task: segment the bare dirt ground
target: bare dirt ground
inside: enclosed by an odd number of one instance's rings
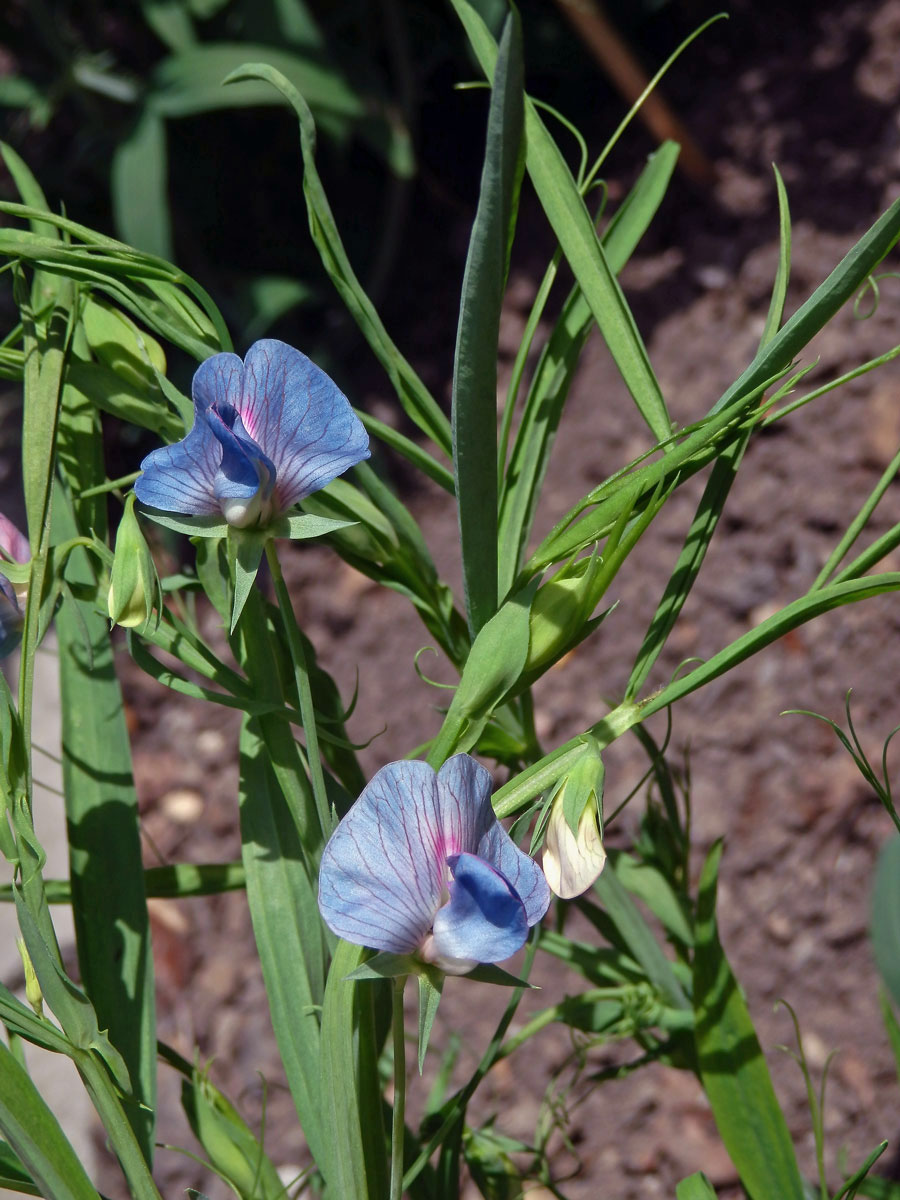
[[[813,1142],[802,1077],[778,1044],[793,1039],[781,996],[797,1009],[814,1072],[836,1050],[825,1114],[831,1179],[842,1150],[852,1168],[885,1136],[893,1143],[878,1168],[900,1179],[900,1090],[879,1017],[866,925],[873,861],[890,825],[825,726],[781,711],[809,707],[840,720],[846,688],[854,687],[854,717],[872,754],[900,718],[900,614],[894,597],[835,612],[789,636],[676,708],[673,748],[689,748],[697,860],[717,836],[727,839],[720,891],[721,937],[749,1002],[806,1173],[814,1172]],[[795,224],[789,311],[803,300],[896,194],[900,180],[900,2],[860,2],[752,13],[744,9],[704,37],[669,83],[667,93],[717,167],[718,183],[708,192],[677,181],[650,236],[622,277],[675,420],[687,423],[704,413],[750,359],[761,331],[778,254],[772,160],[786,178]],[[753,442],[697,586],[652,684],[662,683],[685,657],[710,655],[809,587],[841,531],[900,444],[900,373],[890,366],[826,398]],[[557,1135],[552,1158],[570,1200],[644,1200],[673,1195],[675,1181],[702,1167],[726,1200],[740,1192],[699,1085],[690,1075],[655,1067],[591,1092],[583,1076],[623,1058],[620,1049],[599,1046],[584,1054],[579,1076],[565,1030],[552,1028],[489,1075],[472,1116],[496,1114],[497,1130],[529,1141],[552,1086],[568,1116],[569,1149]],[[210,1076],[258,1123],[266,1095],[266,1146],[278,1166],[303,1165],[304,1149],[278,1063],[244,898],[238,894],[180,902],[152,901],[161,1036],[190,1058],[194,1043],[212,1060]],[[403,598],[378,590],[320,547],[295,554],[289,574],[299,618],[347,698],[360,681],[351,734],[371,743],[361,756],[368,773],[435,733],[442,696],[419,679],[412,659],[428,639]],[[235,721],[159,689],[123,660],[148,861],[237,859]],[[618,607],[595,637],[540,685],[538,731],[548,749],[584,729],[617,696],[680,547],[703,481],[695,480],[668,505],[616,584]],[[579,495],[645,448],[647,438],[601,342],[591,340],[559,435],[538,528],[544,531]],[[402,259],[393,281],[389,326],[439,395],[448,392],[466,214],[435,205],[435,229],[448,274]],[[846,312],[817,341],[815,379],[825,381],[895,344],[900,285],[888,280],[877,312],[865,322]],[[461,1035],[460,1080],[491,1036],[493,995],[473,1008],[465,980],[449,982],[435,1041]],[[501,348],[511,355],[551,243],[532,205],[522,217],[532,253],[516,258]],[[398,477],[398,483],[449,579],[458,579],[455,515],[446,497]],[[614,809],[644,770],[637,743],[622,742],[607,755],[607,806]],[[174,1197],[191,1184],[218,1198],[216,1181],[184,1157],[160,1154],[162,1194]],[[539,958],[535,977],[546,989],[523,1003],[520,1016],[581,985]],[[163,1067],[161,1140],[191,1145],[177,1112],[177,1086]],[[386,382],[360,366],[354,400],[380,415],[394,411]],[[611,161],[611,189],[622,195],[650,144],[638,134],[636,151]],[[895,484],[877,512],[871,531],[879,534],[900,519]],[[636,802],[609,831],[610,844],[627,846],[639,814]],[[444,679],[439,661],[425,671]]]

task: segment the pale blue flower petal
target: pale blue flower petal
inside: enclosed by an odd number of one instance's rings
[[[484,835],[497,823],[490,798],[493,783],[490,773],[472,757],[466,754],[457,754],[444,763],[437,774],[439,794],[441,823],[444,837],[444,852],[446,856],[462,853],[480,853],[478,848]]]
[[[240,411],[241,399],[243,388],[244,362],[235,353],[220,353],[207,358],[196,370],[192,383],[192,397],[197,411],[202,412],[219,403],[231,405],[235,410]]]
[[[351,942],[396,953],[414,953],[430,930],[435,914],[445,899],[445,860],[442,854],[436,774],[425,762],[404,761],[387,764],[375,775],[337,828],[323,851],[319,884],[319,907],[325,921],[337,935]]]
[[[367,433],[347,400],[327,374],[299,351],[273,338],[256,342],[245,355],[242,397],[236,405],[246,430],[276,466],[275,502],[278,511],[284,511],[370,455]]]
[[[489,963],[498,962],[511,956],[524,944],[529,930],[523,903],[509,883],[494,867],[475,855],[464,853],[450,858],[449,863],[453,878],[449,886],[451,900],[439,910],[434,919],[433,955],[436,960],[453,959]]]
[[[215,485],[222,458],[221,446],[210,430],[204,415],[198,412],[191,430],[182,441],[157,449],[144,458],[141,464],[142,475],[135,481],[134,490],[141,503],[167,511],[199,516],[219,513],[221,509],[215,494]]]

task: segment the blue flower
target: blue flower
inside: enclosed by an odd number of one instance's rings
[[[6,657],[18,646],[21,640],[24,616],[19,603],[20,599],[24,602],[27,597],[27,584],[20,584],[18,589],[4,574],[0,573],[0,659]],[[15,563],[27,563],[31,556],[28,540],[5,515],[0,514],[0,572],[2,572],[2,562],[4,558]]]
[[[404,760],[386,765],[373,778],[325,846],[320,870],[319,907],[325,921],[336,934],[353,943],[398,954],[415,954],[450,973],[465,973],[480,963],[493,963],[507,958],[523,945],[529,928],[545,914],[551,894],[539,865],[517,848],[494,815],[490,800],[491,778],[487,770],[463,753],[448,760],[436,775],[428,763]]]
[[[275,339],[256,341],[243,360],[231,353],[216,354],[203,362],[194,375],[192,390],[195,412],[193,428],[181,442],[155,450],[145,458],[134,490],[142,503],[166,511],[196,516],[223,515],[228,524],[241,528],[264,525],[368,456],[368,438],[364,427],[332,380],[302,353]]]
[[[24,617],[19,605],[14,587],[5,576],[0,575],[0,658],[6,657],[15,650],[21,640]]]

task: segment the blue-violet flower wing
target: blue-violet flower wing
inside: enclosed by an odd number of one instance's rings
[[[389,764],[377,772],[333,834],[323,852],[319,883],[319,908],[327,924],[339,936],[351,942],[395,953],[414,953],[430,930],[435,913],[446,898],[436,774],[425,762],[403,761]]]
[[[369,457],[368,435],[347,400],[328,375],[297,350],[275,339],[262,339],[252,346],[244,359],[242,394],[237,407],[247,433],[276,465],[275,503],[278,511],[284,511],[304,497],[321,488],[354,465]]]

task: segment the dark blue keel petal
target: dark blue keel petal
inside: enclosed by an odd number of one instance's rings
[[[450,900],[434,917],[433,957],[439,964],[442,959],[466,960],[484,963],[498,962],[514,954],[525,942],[528,931],[528,923],[523,903],[508,881],[496,870],[482,859],[470,853],[450,857],[449,864],[453,877],[449,886]]]

